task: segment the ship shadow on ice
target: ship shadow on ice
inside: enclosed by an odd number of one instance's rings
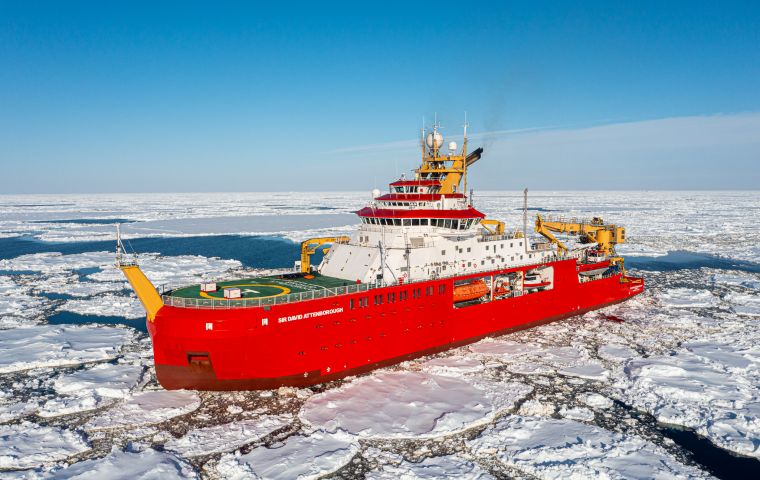
[[[692,269],[709,268],[727,270],[736,270],[751,273],[760,273],[760,264],[747,261],[725,258],[703,253],[697,253],[685,251],[670,251],[667,255],[655,257],[637,256],[626,256],[626,266],[644,271],[670,271],[686,269]]]

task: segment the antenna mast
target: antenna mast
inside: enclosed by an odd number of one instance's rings
[[[463,127],[464,131],[462,152],[463,164],[463,191],[466,195],[467,191],[467,130],[468,126],[467,117],[467,113],[465,110],[465,121]]]
[[[528,252],[528,240],[527,236],[528,214],[528,190],[526,187],[524,190],[523,221],[523,228],[524,226],[523,235],[523,240],[525,247],[525,251]]]

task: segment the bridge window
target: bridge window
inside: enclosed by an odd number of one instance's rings
[[[428,226],[428,219],[420,219],[420,225],[424,226]]]
[[[411,226],[411,220],[409,219],[404,219],[403,222],[403,226]]]
[[[419,226],[420,224],[420,220],[418,219],[412,219],[412,226]]]

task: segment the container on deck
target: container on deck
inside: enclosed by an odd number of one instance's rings
[[[216,292],[217,290],[217,286],[216,282],[204,282],[200,284],[200,291],[205,292]]]
[[[224,291],[224,298],[231,299],[237,299],[242,297],[242,293],[240,288],[225,288]]]

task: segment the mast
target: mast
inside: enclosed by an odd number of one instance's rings
[[[463,136],[462,157],[464,158],[463,165],[464,172],[463,173],[463,193],[466,194],[467,192],[467,132],[468,124],[467,119],[467,115],[465,111],[465,120],[463,128],[464,130]]]
[[[528,250],[528,239],[527,235],[528,215],[528,188],[525,188],[523,193],[524,193],[523,218],[523,239],[525,251],[527,254]]]

